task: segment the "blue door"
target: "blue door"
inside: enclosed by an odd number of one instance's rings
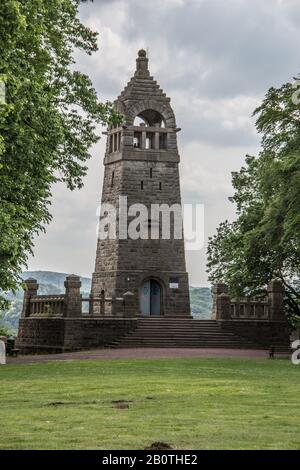
[[[153,280],[145,281],[140,290],[140,307],[142,315],[146,316],[155,315],[160,315],[161,311],[161,289],[160,285],[157,281]]]
[[[151,315],[150,314],[150,299],[151,285],[150,280],[145,282],[142,286],[140,290],[140,307],[142,315],[147,316]]]
[[[161,290],[160,285],[157,281],[153,280],[151,280],[151,284],[150,305],[150,314],[153,315],[160,315],[161,303]]]

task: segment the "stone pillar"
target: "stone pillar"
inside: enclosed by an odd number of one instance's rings
[[[220,294],[224,293],[228,293],[228,286],[224,283],[218,283],[214,285],[213,284],[212,291],[213,296],[212,315],[212,319],[214,319],[214,321],[217,317],[217,299]]]
[[[94,312],[94,307],[93,296],[91,293],[89,296],[89,315],[92,316]]]
[[[170,134],[168,131],[166,138],[166,148],[164,149],[168,150],[170,147]]]
[[[140,148],[142,149],[146,149],[146,131],[142,131],[141,136],[141,141]]]
[[[155,132],[154,144],[154,148],[155,150],[159,150],[160,146],[160,134],[159,132]]]
[[[231,318],[231,311],[230,298],[228,294],[224,293],[221,293],[217,298],[217,305],[216,320],[230,320]]]
[[[65,297],[64,312],[64,316],[69,317],[80,317],[82,314],[82,303],[80,291],[81,284],[80,277],[75,275],[71,275],[66,278],[65,284],[64,282],[65,288]]]
[[[286,319],[284,311],[283,296],[284,298],[284,289],[282,283],[280,279],[274,279],[269,283],[268,288],[268,296],[270,304],[270,309],[269,320],[279,320],[283,321]]]
[[[124,294],[124,316],[127,317],[133,317],[137,316],[136,308],[135,295],[131,292],[129,291]]]
[[[21,318],[24,318],[30,316],[30,300],[32,296],[36,296],[38,291],[39,285],[37,284],[37,280],[33,279],[34,278],[30,278],[24,281],[24,282],[26,286],[24,290],[23,305],[21,316]]]

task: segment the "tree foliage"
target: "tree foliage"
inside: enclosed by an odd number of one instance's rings
[[[5,99],[1,99],[0,108],[0,287],[3,291],[18,288],[19,274],[32,250],[33,235],[40,232],[51,219],[49,208],[52,184],[63,181],[70,189],[80,188],[87,169],[85,163],[90,156],[89,149],[98,139],[96,125],[120,122],[121,118],[114,110],[110,103],[100,104],[89,77],[75,69],[73,53],[77,48],[89,55],[97,50],[97,34],[82,24],[78,17],[79,0],[1,0],[0,8],[0,81],[5,84]]]
[[[271,87],[260,107],[253,112],[257,116],[256,127],[262,135],[262,149],[258,157],[247,156],[244,167],[237,173],[233,173],[232,181],[235,192],[231,199],[237,209],[237,219],[232,223],[225,221],[219,227],[215,236],[210,239],[208,250],[208,267],[209,277],[212,282],[224,281],[228,283],[233,295],[264,295],[267,283],[273,278],[280,277],[285,287],[285,300],[288,317],[296,317],[300,315],[300,292],[299,283],[300,261],[300,106],[293,85],[288,83],[277,89]]]

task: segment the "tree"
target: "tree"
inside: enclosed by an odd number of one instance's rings
[[[98,102],[97,95],[88,76],[75,69],[73,54],[76,47],[89,55],[97,50],[97,34],[82,24],[78,18],[79,0],[30,0],[2,0],[0,4],[0,82],[5,85],[5,97],[0,104],[0,287],[4,292],[10,289],[16,290],[21,281],[19,275],[33,247],[32,240],[34,235],[44,230],[51,219],[49,208],[52,184],[63,181],[71,190],[81,187],[87,170],[85,163],[90,156],[89,149],[99,138],[96,132],[96,125],[121,122],[121,117],[110,103],[103,104]]]
[[[231,199],[237,209],[237,219],[232,223],[225,221],[219,227],[216,235],[210,239],[208,249],[208,265],[209,279],[213,282],[224,281],[229,284],[232,295],[264,295],[267,283],[274,277],[279,277],[285,286],[285,302],[287,314],[291,321],[300,316],[300,288],[299,283],[300,261],[300,106],[295,97],[295,90],[292,84],[288,83],[277,89],[271,87],[260,107],[253,112],[257,117],[256,124],[258,131],[262,133],[262,149],[258,157],[247,156],[245,166],[237,173],[233,173],[232,181],[235,192]]]

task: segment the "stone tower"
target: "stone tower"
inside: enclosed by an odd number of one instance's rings
[[[120,127],[113,126],[108,129],[106,151],[104,161],[105,166],[102,199],[102,205],[108,203],[119,209],[120,196],[127,197],[128,209],[134,204],[144,204],[149,210],[149,217],[140,225],[141,232],[149,234],[155,224],[159,231],[159,239],[143,238],[134,239],[121,237],[118,218],[116,239],[98,239],[95,268],[92,283],[92,296],[99,298],[120,298],[130,291],[134,315],[153,316],[161,315],[168,316],[190,316],[189,287],[185,261],[184,240],[174,236],[174,220],[171,216],[171,227],[169,240],[162,237],[161,216],[156,220],[150,217],[150,204],[165,204],[169,206],[181,204],[179,173],[178,165],[180,161],[177,144],[177,129],[175,117],[168,98],[150,74],[148,68],[148,60],[145,50],[139,50],[135,74],[115,102],[115,108],[124,115],[124,122]],[[105,302],[105,315],[115,315],[118,302]],[[101,306],[95,302],[93,309],[94,315],[99,315]],[[128,213],[126,228],[134,218]]]

